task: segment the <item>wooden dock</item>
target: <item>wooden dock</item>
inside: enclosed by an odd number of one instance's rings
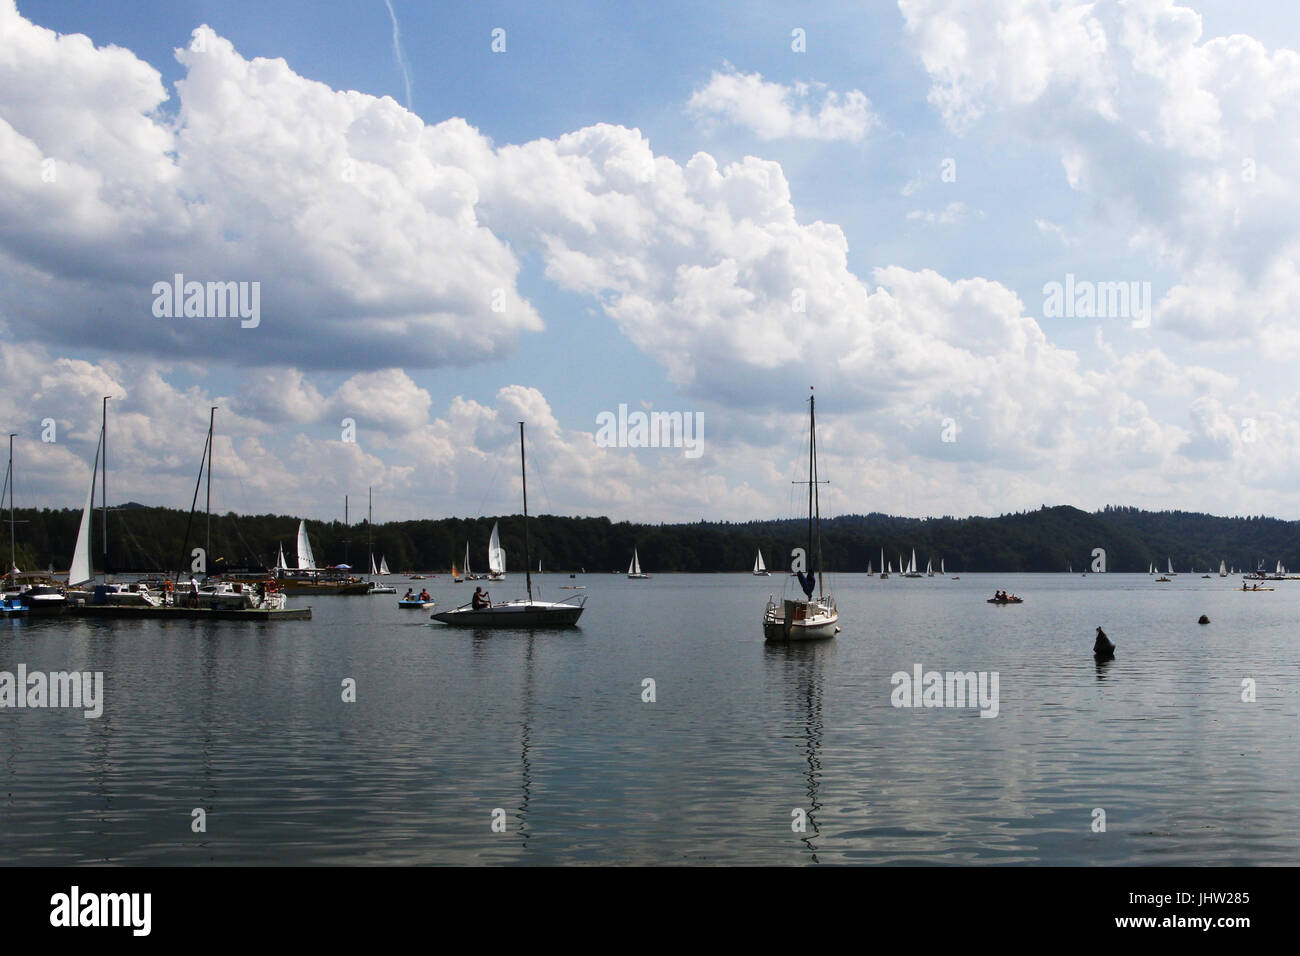
[[[74,616],[96,618],[135,619],[166,619],[177,620],[188,619],[238,621],[273,621],[312,620],[312,607],[273,609],[228,609],[102,605],[86,604],[68,606],[67,613]]]

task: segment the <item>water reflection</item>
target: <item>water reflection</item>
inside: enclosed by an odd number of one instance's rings
[[[803,754],[806,767],[804,774],[808,804],[805,810],[806,830],[801,838],[812,862],[819,863],[815,839],[821,836],[816,814],[823,808],[818,796],[819,785],[823,772],[821,756],[824,729],[823,712],[824,669],[826,659],[835,653],[828,641],[783,643],[765,641],[765,660],[778,668],[778,687],[794,701],[798,709],[796,719],[800,722],[803,735]]]

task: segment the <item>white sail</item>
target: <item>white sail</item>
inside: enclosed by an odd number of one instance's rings
[[[391,573],[386,563],[386,557],[381,555],[381,559],[378,573],[381,575],[389,575]]]
[[[96,472],[92,470],[92,477],[87,494],[68,578],[68,586],[76,586],[92,580],[93,574],[90,557],[90,533]]]
[[[871,576],[873,573],[872,562],[869,560],[867,572],[868,576]]]
[[[464,577],[469,578],[471,574],[470,563],[470,551],[469,544],[467,541],[464,565]]]
[[[1228,572],[1226,566],[1226,562],[1223,560],[1221,560],[1219,571],[1219,576],[1224,577],[1228,576]]]
[[[944,567],[944,559],[941,558],[940,573],[942,575],[946,573]]]
[[[766,566],[760,549],[757,553],[753,572],[757,574],[766,571]]]
[[[1285,573],[1283,566],[1281,561],[1279,560],[1276,566],[1276,574],[1280,575]]]
[[[1167,574],[1173,574],[1172,564],[1171,559],[1167,558]]]
[[[300,520],[297,542],[298,566],[299,570],[313,570],[317,568],[305,527],[305,521]]]
[[[489,557],[489,571],[494,574],[504,574],[506,569],[505,558],[505,553],[500,544],[498,526],[495,522],[490,537],[488,553]]]
[[[278,554],[276,568],[278,570],[286,570],[287,566],[283,551],[283,547],[280,543]]]
[[[888,564],[887,569],[888,573],[893,573],[892,560],[888,562]]]
[[[373,554],[370,554],[370,575],[378,575],[379,572],[374,561]]]
[[[913,549],[911,553],[911,558],[909,566],[909,573],[916,573],[916,559],[915,550]]]
[[[639,562],[639,558],[636,550],[634,547],[634,554],[630,565],[628,571],[629,574],[641,574],[641,568]]]
[[[928,559],[927,562],[926,572],[928,576],[933,576],[934,572],[932,566],[932,559]]]

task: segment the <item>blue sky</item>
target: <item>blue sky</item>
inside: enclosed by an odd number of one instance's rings
[[[54,184],[13,174],[0,248],[0,318],[8,333],[3,373],[14,429],[35,439],[47,414],[64,424],[65,441],[26,449],[28,503],[73,505],[93,451],[98,394],[112,390],[122,414],[122,496],[178,505],[208,403],[222,403],[232,507],[331,516],[373,483],[394,517],[513,509],[506,422],[536,414],[537,465],[555,510],[646,520],[763,517],[788,511],[787,482],[798,473],[806,385],[819,385],[831,511],[994,513],[1051,503],[1119,503],[1300,517],[1295,471],[1296,252],[1293,96],[1300,31],[1287,4],[910,0],[856,4],[392,3],[410,83],[410,109],[386,3],[20,3],[7,15],[12,54],[0,63],[0,154],[15,169],[44,157],[69,171]],[[136,314],[151,283],[183,268],[192,277],[262,281],[268,316],[259,329],[229,333]],[[708,453],[694,461],[666,449],[597,448],[594,417],[621,404],[704,415]],[[1136,329],[1128,316],[1045,316],[1044,285],[1070,274],[1084,281],[1150,283],[1153,321]],[[330,176],[336,154],[360,165],[361,200]],[[525,308],[500,316],[482,305],[498,285]],[[221,53],[178,55],[201,24]],[[814,303],[798,321],[783,307],[797,287]],[[338,441],[342,416],[360,422],[359,448]],[[505,53],[492,52],[494,29],[505,30]]]

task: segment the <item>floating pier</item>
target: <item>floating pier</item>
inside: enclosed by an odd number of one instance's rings
[[[86,604],[69,606],[66,612],[74,616],[98,618],[135,619],[193,619],[239,621],[274,621],[309,620],[313,617],[311,607],[275,609],[230,609],[105,605]]]

